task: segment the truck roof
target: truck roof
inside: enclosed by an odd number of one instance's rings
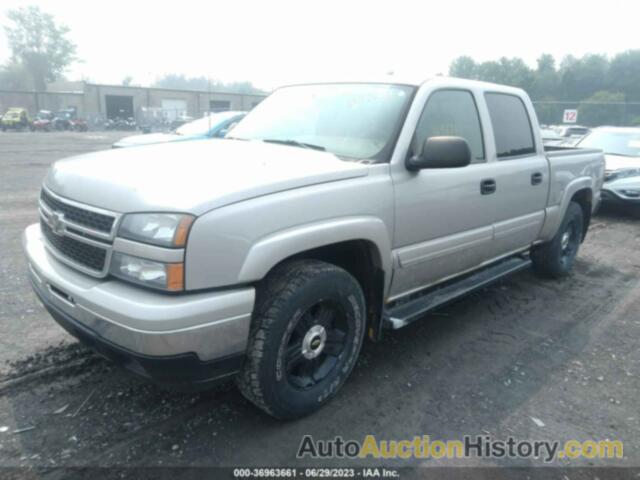
[[[525,93],[522,89],[518,88],[494,83],[443,76],[427,77],[417,76],[397,75],[385,75],[365,77],[331,79],[314,82],[305,82],[282,85],[286,86],[341,83],[374,83],[404,85],[418,87],[426,83],[435,83],[439,85],[460,88],[479,89],[506,92],[521,95]]]

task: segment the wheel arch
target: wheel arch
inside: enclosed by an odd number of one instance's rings
[[[559,202],[546,208],[546,219],[540,234],[540,240],[544,242],[552,239],[556,233],[565,215],[570,203],[574,201],[580,205],[583,211],[584,225],[582,241],[585,238],[590,222],[593,209],[593,192],[592,179],[589,177],[581,177],[575,179],[564,188],[564,192]]]
[[[392,268],[390,240],[385,224],[380,219],[359,217],[322,222],[276,233],[267,237],[252,247],[241,270],[239,281],[249,283],[263,279],[276,267],[287,261],[306,258],[324,261],[343,268],[356,278],[364,292],[367,308],[367,329],[369,338],[376,340],[380,337],[381,331],[383,300],[391,282]]]
[[[572,196],[569,203],[573,202],[577,203],[581,207],[583,215],[583,223],[582,242],[585,239],[588,231],[592,215],[593,207],[593,191],[589,188],[583,188],[576,191]]]

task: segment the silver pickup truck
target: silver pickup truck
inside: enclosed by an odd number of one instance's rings
[[[232,376],[247,399],[276,418],[296,418],[314,411],[335,395],[353,368],[366,335],[375,342],[385,331],[403,327],[438,306],[531,265],[541,275],[557,278],[568,274],[599,202],[605,162],[600,150],[568,149],[544,150],[531,101],[522,90],[497,85],[445,78],[403,83],[390,77],[378,82],[308,84],[279,88],[235,127],[225,140],[174,144],[98,152],[55,162],[44,180],[39,203],[40,223],[27,227],[23,240],[33,288],[55,320],[72,334],[108,358],[160,384],[180,388],[202,388]]]

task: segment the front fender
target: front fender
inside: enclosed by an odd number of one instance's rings
[[[378,218],[367,216],[360,217],[346,217],[311,223],[271,234],[257,242],[251,247],[242,266],[239,276],[240,283],[248,283],[262,279],[275,265],[292,256],[308,250],[350,240],[363,240],[371,242],[376,248],[378,252],[381,266],[385,274],[385,292],[390,285],[392,268],[390,235],[384,222]]]

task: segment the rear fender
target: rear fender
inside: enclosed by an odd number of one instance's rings
[[[543,242],[549,241],[554,237],[558,230],[570,203],[575,194],[581,190],[588,190],[593,191],[593,186],[594,180],[590,177],[581,177],[573,180],[567,184],[559,203],[550,206],[545,209],[545,221],[541,231],[539,240]]]

